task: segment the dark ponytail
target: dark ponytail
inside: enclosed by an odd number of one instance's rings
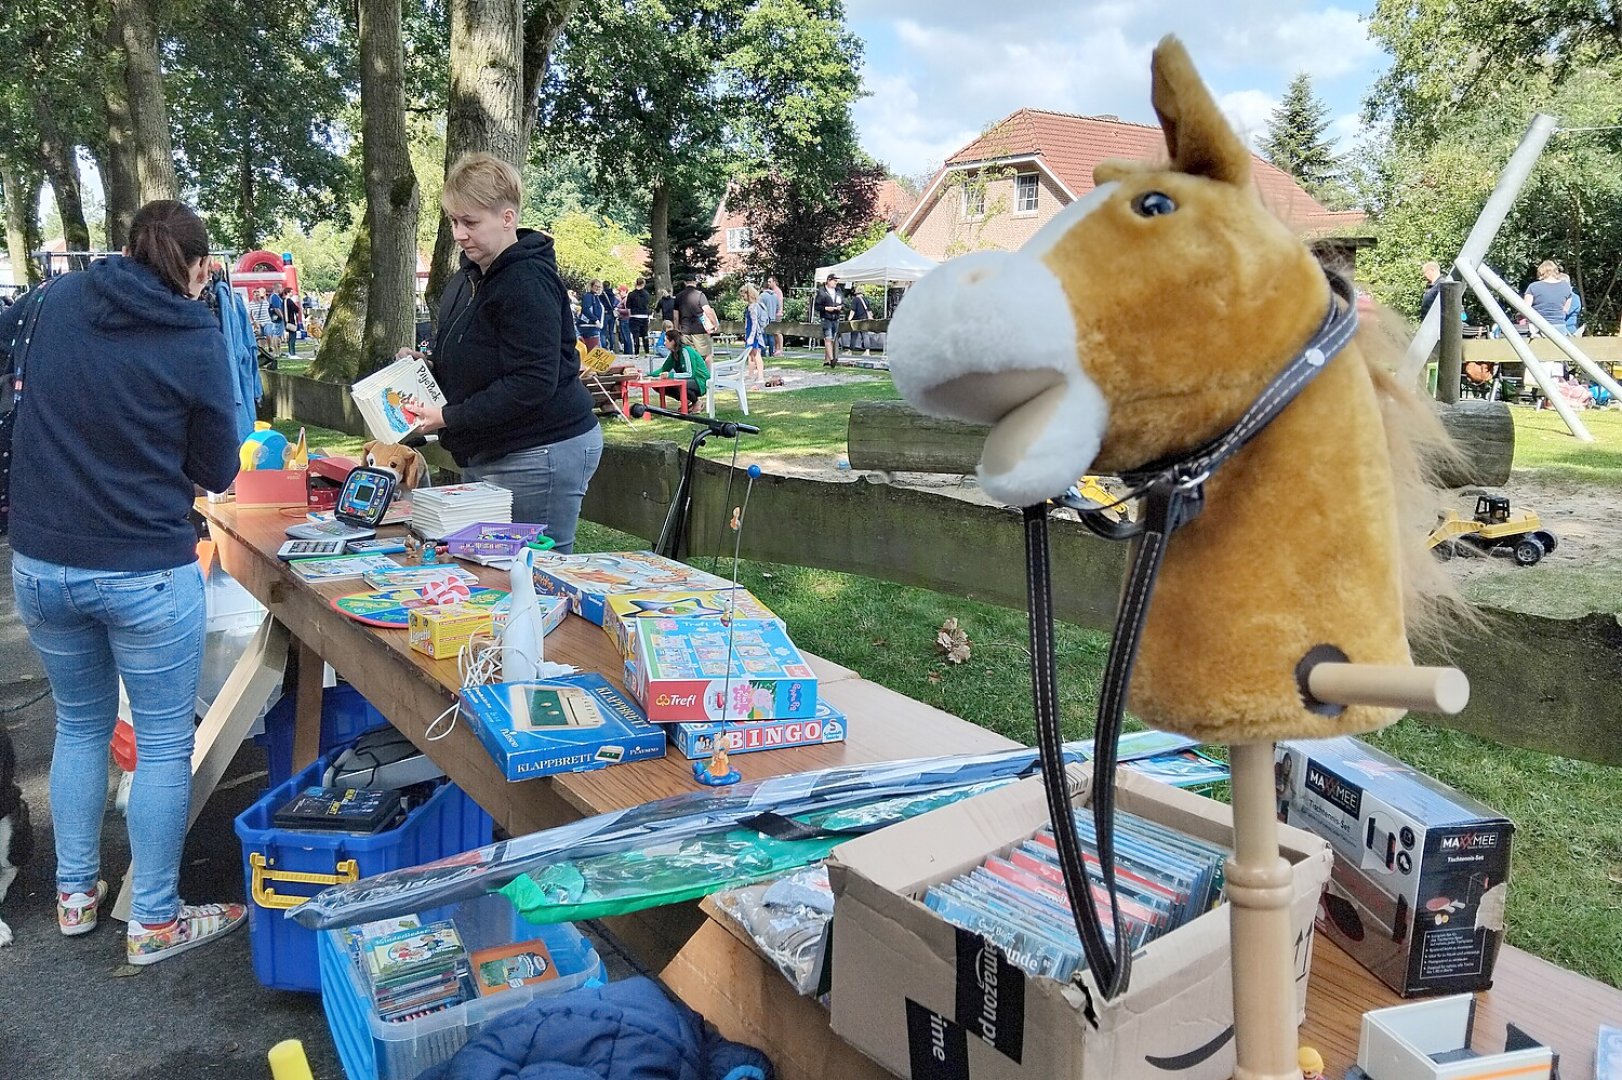
[[[206,228],[200,217],[183,203],[173,200],[155,200],[139,208],[132,221],[128,247],[131,258],[151,270],[176,293],[187,296],[191,278],[190,264],[208,255],[209,243]]]

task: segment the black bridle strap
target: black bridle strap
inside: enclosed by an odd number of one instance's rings
[[[1058,704],[1046,504],[1024,508],[1035,716],[1040,760],[1059,861],[1078,935],[1094,982],[1106,1000],[1125,992],[1130,982],[1131,948],[1120,918],[1114,851],[1114,780],[1125,705],[1149,604],[1171,535],[1201,512],[1205,482],[1213,471],[1263,430],[1354,336],[1357,324],[1355,293],[1346,280],[1328,274],[1332,294],[1327,313],[1309,343],[1286,365],[1231,428],[1193,454],[1136,472],[1130,477],[1145,500],[1140,522],[1128,528],[1092,511],[1082,512],[1083,523],[1106,539],[1136,538],[1123,598],[1118,610],[1098,706],[1091,797],[1100,875],[1109,899],[1109,930],[1089,887],[1065,777]]]

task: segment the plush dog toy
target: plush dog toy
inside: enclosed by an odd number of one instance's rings
[[[400,486],[404,489],[413,489],[423,485],[428,475],[427,463],[420,452],[402,445],[382,443],[374,440],[363,444],[363,462],[367,465],[391,469],[400,477]]]

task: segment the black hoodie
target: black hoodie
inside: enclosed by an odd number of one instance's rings
[[[83,569],[138,572],[172,569],[195,561],[196,532],[188,520],[196,484],[210,491],[226,491],[237,472],[238,448],[232,376],[222,333],[208,306],[175,293],[150,270],[130,258],[111,256],[50,283],[25,360],[25,392],[18,406],[11,488],[11,542],[14,550],[37,559]],[[8,338],[29,304],[18,303],[0,315],[0,337]]]
[[[441,302],[434,356],[434,372],[447,400],[441,442],[461,466],[482,464],[519,451],[560,442],[586,433],[597,425],[590,393],[581,382],[575,331],[567,293],[558,274],[551,236],[520,228],[517,241],[499,254],[485,272],[463,255],[460,272],[448,283]]]

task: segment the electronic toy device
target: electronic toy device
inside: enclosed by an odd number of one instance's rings
[[[316,540],[368,540],[376,535],[376,528],[386,513],[398,486],[398,476],[392,470],[373,466],[358,466],[350,472],[335,503],[333,521],[293,525],[285,531],[292,538]]]
[[[277,551],[277,557],[285,561],[296,559],[339,556],[346,553],[346,541],[342,539],[293,539],[284,542]]]

